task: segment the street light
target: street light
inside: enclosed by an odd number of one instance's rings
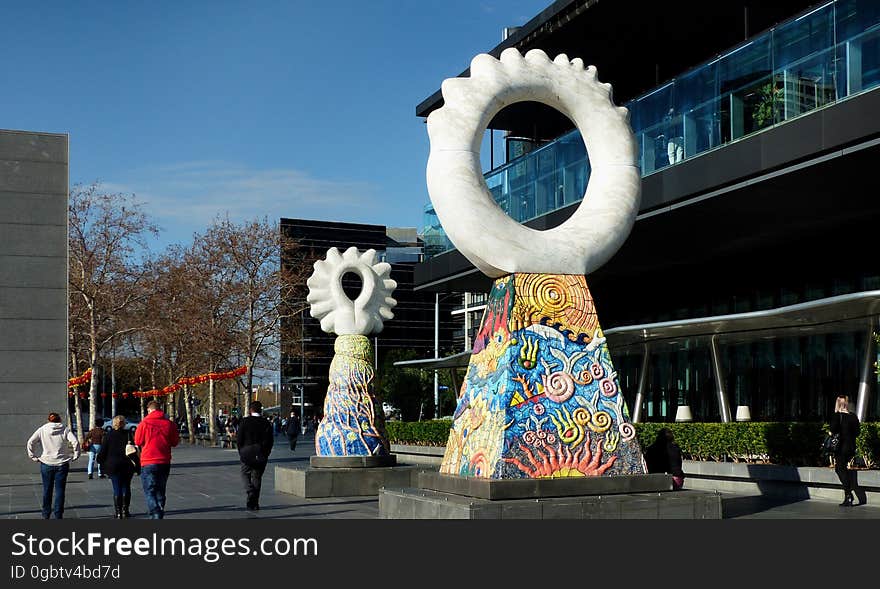
[[[305,409],[304,398],[306,377],[305,370],[305,342],[310,342],[313,338],[305,338],[304,335],[305,329],[304,316],[305,306],[300,311],[300,318],[301,346],[300,353],[301,357],[300,388],[300,413],[301,433],[304,433],[305,424],[305,420],[304,407]]]

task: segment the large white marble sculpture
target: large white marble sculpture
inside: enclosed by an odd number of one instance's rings
[[[470,77],[446,79],[441,86],[445,106],[430,113],[427,123],[431,149],[427,167],[427,185],[433,205],[447,235],[463,255],[492,279],[514,272],[556,274],[589,273],[608,261],[624,242],[634,223],[640,200],[640,175],[637,166],[637,145],[629,126],[627,109],[613,106],[610,84],[598,82],[596,68],[562,54],[551,61],[542,50],[531,50],[523,57],[514,47],[501,52],[500,61],[483,53],[471,61]],[[592,169],[588,187],[580,207],[566,222],[556,228],[540,231],[525,227],[507,216],[491,197],[481,173],[480,144],[488,124],[503,107],[521,101],[535,101],[549,105],[568,116],[582,133]]]

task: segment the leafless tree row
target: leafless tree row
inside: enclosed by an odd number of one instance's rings
[[[193,394],[206,404],[211,438],[215,440],[218,394],[232,400],[237,388],[244,393],[238,401],[244,407],[253,384],[254,370],[277,370],[282,319],[289,315],[285,325],[295,324],[301,310],[288,304],[303,297],[290,295],[303,290],[310,267],[298,264],[281,268],[281,251],[296,259],[299,245],[281,236],[277,223],[263,219],[236,221],[220,215],[201,233],[195,232],[190,243],[172,245],[162,252],[149,252],[148,241],[159,232],[134,195],[104,193],[98,183],[71,187],[69,206],[69,324],[71,377],[93,369],[88,391],[88,429],[94,427],[99,404],[107,398],[99,398],[99,379],[111,374],[114,412],[122,391],[160,389],[184,377],[211,372],[222,372],[243,364],[249,368],[236,387],[231,381],[186,386],[166,398],[169,417],[174,418],[182,405],[189,431],[194,433]],[[75,397],[73,418],[79,433],[84,431],[79,399]]]

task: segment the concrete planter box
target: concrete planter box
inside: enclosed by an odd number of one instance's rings
[[[838,478],[832,467],[799,467],[778,465],[692,461],[684,461],[683,467],[686,477],[685,488],[744,494],[755,494],[796,499],[821,499],[838,500],[842,499],[842,489]],[[880,470],[856,470],[856,478],[860,491],[865,494],[860,499],[867,500],[869,504],[880,504]]]
[[[685,488],[689,489],[741,494],[762,495],[795,499],[822,499],[839,501],[842,497],[841,484],[832,467],[800,467],[764,464],[698,461],[684,461],[683,467],[686,477]],[[446,447],[391,444],[392,451],[398,456],[399,463],[440,466]],[[860,499],[867,500],[869,504],[880,505],[880,470],[855,470],[858,484],[863,495]]]

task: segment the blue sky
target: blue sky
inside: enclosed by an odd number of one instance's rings
[[[390,0],[187,2],[20,2],[5,6],[0,38],[5,64],[0,93],[0,128],[70,133],[70,183],[102,181],[106,190],[135,193],[164,230],[157,246],[189,239],[193,231],[202,231],[216,215],[228,213],[232,218],[295,217],[419,227],[423,203],[427,202],[424,174],[429,146],[423,120],[415,116],[415,106],[437,89],[443,79],[461,73],[472,57],[500,43],[502,27],[522,25],[550,4],[551,0]]]

